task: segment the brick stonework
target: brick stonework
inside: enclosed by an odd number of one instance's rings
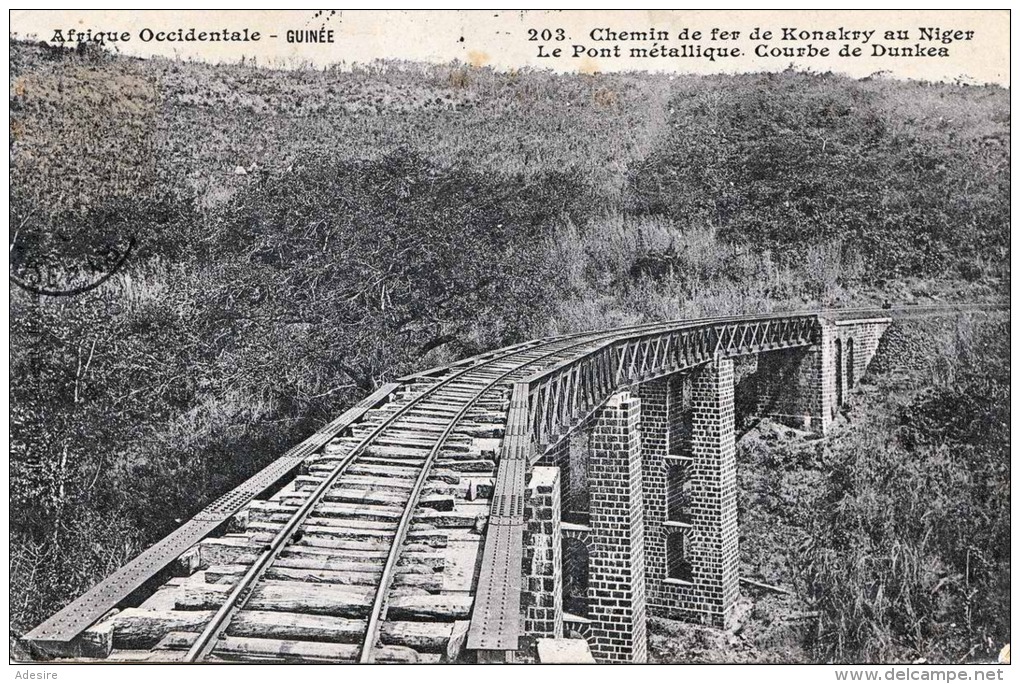
[[[559,479],[562,490],[571,480],[570,471],[570,441],[565,439],[554,445],[541,454],[536,463],[536,466],[556,468],[560,470],[560,477]]]
[[[820,327],[818,343],[811,346],[762,353],[758,355],[757,386],[759,415],[766,416],[783,424],[824,434],[831,423],[836,394],[834,354],[834,328],[830,325],[824,324]]]
[[[671,378],[663,378],[640,385],[638,389],[641,402],[641,418],[642,494],[644,502],[646,579],[649,611],[656,612],[656,607],[662,603],[662,581],[666,572],[666,529],[663,525],[667,515],[667,466],[666,457],[671,446],[670,405]]]
[[[647,524],[647,577],[650,611],[658,615],[722,627],[726,625],[738,592],[738,538],[736,500],[736,471],[733,392],[733,361],[721,360],[695,371],[691,376],[675,375],[666,382],[667,392],[650,390],[649,400],[665,401],[667,415],[671,415],[667,452],[653,452],[649,458],[661,464],[656,470],[645,466],[650,475],[649,500],[646,504]],[[666,454],[692,457],[692,462],[686,466],[690,493],[684,516],[690,526],[668,525],[667,466]],[[690,581],[668,578],[666,540],[671,535],[683,535],[686,560],[692,565]],[[651,414],[656,415],[661,411],[654,407]],[[655,448],[654,439],[648,443]]]
[[[563,635],[562,539],[560,509],[560,472],[556,467],[534,467],[526,490],[522,606],[525,636],[539,638],[559,638]]]
[[[734,407],[734,361],[717,358],[717,362],[640,385],[637,398],[624,391],[614,396],[594,417],[587,429],[581,428],[543,455],[529,485],[525,562],[525,622],[528,636],[557,636],[563,632],[563,591],[568,588],[576,600],[587,582],[586,601],[574,607],[596,658],[602,662],[644,662],[647,658],[645,612],[722,627],[727,626],[738,591],[738,547]],[[759,414],[824,433],[871,361],[889,322],[879,320],[834,323],[822,320],[813,346],[757,354],[747,367],[756,369]],[[691,566],[670,573],[667,541],[677,536],[683,539],[683,557]],[[569,535],[560,525],[561,507],[564,522],[571,521]],[[679,489],[684,490],[683,507],[676,506]]]
[[[592,545],[589,580],[589,616],[592,622],[590,644],[594,657],[601,662],[622,662],[641,663],[647,661],[646,607],[641,448],[639,431],[640,400],[625,391],[612,396],[594,418],[589,469],[590,479],[590,509]]]
[[[882,337],[890,324],[890,320],[885,319],[872,322],[858,322],[836,323],[833,340],[840,340],[842,367],[836,375],[843,381],[842,396],[845,403],[849,400],[850,393],[863,376],[875,355]]]
[[[758,355],[757,386],[759,414],[794,427],[813,430],[825,434],[839,410],[840,402],[846,402],[852,389],[864,375],[878,347],[879,341],[890,323],[886,320],[834,323],[826,321],[821,322],[818,343],[809,347],[762,353]]]
[[[692,463],[691,562],[695,569],[693,585],[701,590],[692,594],[696,604],[686,607],[691,610],[708,610],[714,624],[724,626],[738,594],[738,547],[733,364],[732,360],[718,360],[695,373],[692,385],[692,423],[691,446]]]
[[[690,430],[691,426],[691,387],[690,374],[682,373],[643,384],[638,388],[642,406],[641,422],[643,495],[645,508],[646,581],[648,596],[648,608],[651,613],[685,620],[691,616],[682,610],[691,592],[666,581],[667,575],[667,540],[670,535],[684,535],[685,539],[689,537],[688,530],[667,524],[669,507],[671,485],[668,476],[670,468],[681,467],[677,460],[666,458],[672,456],[689,457],[691,452]]]

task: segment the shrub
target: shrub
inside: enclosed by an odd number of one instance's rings
[[[1010,546],[1008,324],[996,323],[977,326],[957,362],[952,379],[916,396],[900,409],[893,441],[878,432],[847,435],[851,442],[827,454],[829,475],[799,559],[805,589],[822,615],[812,646],[818,660],[841,662],[910,662],[920,658],[940,663],[995,657],[1010,630],[1008,600]],[[949,324],[934,341],[957,349],[957,327]]]

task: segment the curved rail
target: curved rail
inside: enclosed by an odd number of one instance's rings
[[[372,653],[385,612],[386,600],[400,556],[400,552],[417,506],[421,493],[436,457],[460,421],[483,396],[516,373],[526,370],[530,366],[563,353],[567,350],[597,342],[601,345],[610,344],[638,330],[652,334],[657,330],[675,327],[675,322],[669,322],[637,325],[615,329],[609,332],[581,333],[552,338],[556,342],[575,339],[579,337],[590,337],[595,338],[572,344],[564,348],[555,349],[503,373],[475,394],[455,415],[431,449],[419,474],[398,526],[397,534],[388,554],[382,577],[377,587],[359,660],[363,664],[372,662]],[[470,370],[478,369],[475,365]]]
[[[577,333],[546,337],[478,355],[400,378],[394,383],[388,383],[271,463],[239,486],[223,494],[181,527],[146,550],[26,634],[24,640],[33,650],[50,655],[74,651],[74,641],[91,625],[112,609],[117,607],[137,589],[161,573],[183,553],[208,536],[255,498],[294,471],[302,461],[404,384],[420,380],[432,380],[434,376],[489,359],[513,350],[522,350],[563,340],[597,337],[598,333],[586,331]],[[616,329],[616,333],[654,327],[662,324],[643,324]],[[612,334],[603,330],[602,335]]]
[[[370,662],[390,587],[402,547],[421,493],[435,458],[464,415],[486,394],[515,373],[528,370],[530,366],[569,350],[596,342],[610,342],[637,330],[644,331],[672,327],[672,322],[639,325],[599,332],[576,333],[524,343],[503,351],[475,356],[475,363],[437,382],[383,421],[362,439],[323,480],[288,520],[236,585],[186,654],[184,662],[196,662],[209,656],[215,648],[216,642],[229,626],[234,616],[244,608],[256,585],[321,500],[365,448],[394,423],[425,400],[451,383],[490,364],[551,344],[556,347],[536,358],[527,360],[491,381],[464,405],[452,419],[426,457],[398,525],[394,542],[391,546],[370,614],[360,657],[361,662]],[[426,372],[442,372],[443,367]],[[421,374],[409,378],[425,377]]]
[[[160,572],[182,552],[207,536],[218,526],[266,489],[290,473],[310,454],[403,384],[419,381],[439,381],[410,403],[415,404],[465,374],[485,365],[527,350],[570,342],[578,346],[601,342],[595,348],[584,351],[581,356],[590,354],[621,337],[672,327],[721,324],[806,315],[822,317],[881,316],[907,317],[974,312],[993,309],[1010,309],[1007,301],[981,304],[957,303],[929,305],[902,305],[890,307],[863,307],[782,312],[778,311],[741,316],[717,316],[626,326],[607,331],[590,331],[546,337],[490,352],[401,378],[396,384],[387,385],[389,392],[376,392],[359,411],[351,410],[290,451],[240,487],[225,494],[183,527],[115,573],[27,635],[25,640],[40,648],[67,644],[112,607],[119,605],[130,592]],[[401,407],[401,412],[358,443],[326,478],[334,483],[375,437],[412,406]],[[242,607],[250,594],[242,588],[232,593],[216,615]],[[276,557],[264,554],[256,564],[264,567],[250,570],[256,581]],[[281,549],[301,525],[300,520],[280,531]],[[313,504],[298,509],[303,519],[312,514]],[[534,368],[539,375],[553,367]],[[385,596],[380,603],[384,616],[386,604]],[[572,360],[564,358],[558,365],[569,364]],[[481,391],[472,404],[490,390]],[[455,373],[447,378],[436,377],[441,374]],[[218,635],[224,630],[210,626]],[[323,493],[329,489],[330,484],[323,484]]]
[[[858,319],[875,320],[1008,309],[1008,304],[996,302],[985,304],[913,305],[881,308],[868,307],[713,317],[680,321],[666,334],[674,338],[687,333],[700,333],[693,344],[676,345],[677,339],[658,340],[660,334],[654,331],[640,331],[628,340],[607,340],[577,356],[540,370],[514,387],[519,406],[508,422],[494,497],[508,498],[524,486],[523,479],[508,476],[515,470],[513,459],[538,452],[564,436],[542,416],[557,416],[572,425],[584,420],[600,402],[596,397],[623,380],[631,383],[659,377],[667,366],[670,372],[708,361],[717,355],[737,355],[816,343],[814,325]],[[520,593],[521,514],[500,518],[491,516],[467,646],[470,650],[490,652],[513,651],[518,649]],[[559,375],[564,381],[539,396],[542,384]],[[587,373],[571,372],[594,358]],[[497,485],[503,479],[505,491]],[[506,466],[507,477],[501,477]],[[553,441],[544,441],[551,434]]]

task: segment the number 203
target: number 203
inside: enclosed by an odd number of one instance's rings
[[[561,28],[556,29],[545,29],[541,30],[533,29],[528,29],[528,40],[531,41],[539,41],[537,40],[549,41],[553,40],[562,41],[566,39],[565,30]]]

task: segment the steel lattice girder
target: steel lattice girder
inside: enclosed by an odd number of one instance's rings
[[[770,319],[756,319],[720,324],[684,325],[673,330],[640,335],[611,342],[584,355],[553,367],[529,379],[528,419],[532,434],[538,446],[536,456],[564,436],[575,426],[586,419],[614,392],[664,376],[692,368],[716,359],[810,345],[817,341],[819,325],[817,315],[804,315]]]

